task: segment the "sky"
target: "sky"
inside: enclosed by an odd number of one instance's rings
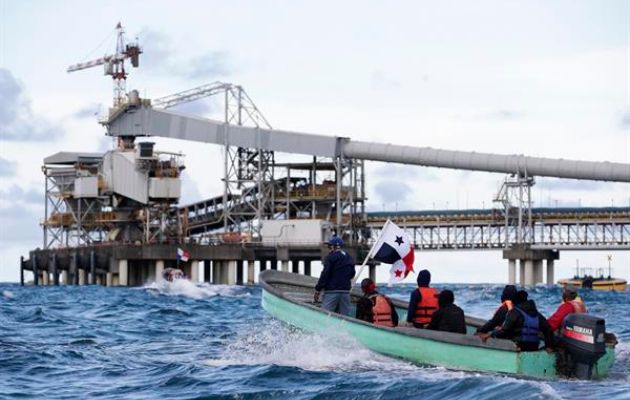
[[[41,220],[44,214],[42,159],[58,151],[105,151],[112,146],[95,118],[111,104],[112,82],[99,67],[69,74],[65,70],[71,64],[103,56],[114,49],[114,26],[121,20],[130,39],[137,37],[143,49],[139,68],[131,70],[126,88],[139,90],[142,97],[155,98],[218,80],[242,85],[274,128],[349,137],[353,139],[459,150],[583,160],[630,163],[630,1],[491,1],[397,2],[269,1],[265,2],[163,1],[0,1],[0,281],[17,281],[19,257],[42,245]],[[368,209],[375,210],[489,208],[505,175],[370,162],[367,166]],[[535,206],[630,206],[630,184],[538,178],[532,194]],[[507,265],[499,252],[443,253],[419,253],[418,264],[434,269],[434,279],[452,282],[504,282],[507,278]],[[157,149],[186,153],[182,204],[221,194],[219,147],[155,138]],[[576,265],[607,266],[606,252],[564,252],[556,265],[557,278],[570,275]],[[220,110],[216,104],[206,101],[185,105],[179,110],[209,117]],[[616,274],[630,279],[630,251],[612,254]]]

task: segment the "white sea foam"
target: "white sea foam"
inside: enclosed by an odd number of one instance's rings
[[[8,299],[11,299],[15,297],[14,293],[11,291],[7,290],[3,290],[2,292],[2,296]]]
[[[185,279],[178,279],[171,282],[163,280],[157,282],[153,282],[144,286],[145,289],[149,289],[163,295],[182,296],[197,299],[207,298],[217,296],[236,297],[249,296],[249,293],[245,292],[244,288],[237,286],[223,285],[197,284]]]
[[[405,371],[409,372],[417,371],[419,367],[409,363],[379,355],[367,349],[348,336],[338,332],[324,335],[307,333],[299,330],[290,328],[276,321],[272,321],[242,334],[228,344],[221,358],[207,360],[205,364],[213,366],[242,365],[257,365],[266,364],[296,367],[307,370],[316,371],[349,371],[360,372],[390,370]]]

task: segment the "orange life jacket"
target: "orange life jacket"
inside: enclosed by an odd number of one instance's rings
[[[418,290],[421,295],[421,300],[417,304],[413,320],[414,323],[426,325],[431,321],[431,317],[434,312],[438,309],[438,292],[435,288],[423,287],[419,287]]]
[[[373,317],[373,323],[376,325],[394,327],[391,315],[392,309],[390,305],[385,296],[380,294],[377,294],[370,297],[373,303],[373,309],[372,307]]]
[[[582,301],[578,296],[576,299],[570,301],[571,305],[572,304],[574,309],[574,313],[586,313],[587,311],[585,304]]]

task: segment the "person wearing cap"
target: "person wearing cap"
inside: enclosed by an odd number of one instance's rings
[[[380,326],[394,327],[398,326],[399,318],[395,308],[390,299],[376,290],[376,284],[369,278],[365,278],[361,283],[361,288],[364,294],[359,300],[357,304],[356,314],[356,318]]]
[[[461,308],[454,304],[454,293],[450,290],[442,290],[438,296],[438,303],[439,309],[432,314],[430,323],[426,329],[457,333],[466,334],[465,314]]]
[[[328,245],[329,252],[324,261],[324,266],[319,279],[315,287],[314,302],[318,303],[320,299],[320,292],[324,291],[321,308],[326,310],[344,315],[350,315],[351,308],[350,293],[353,278],[356,272],[353,258],[345,252],[342,248],[344,244],[343,240],[336,236],[334,236],[324,243]]]
[[[562,302],[553,315],[547,320],[553,332],[559,331],[566,316],[572,313],[586,313],[587,311],[585,304],[579,296],[576,289],[572,286],[568,286],[563,290],[562,297]]]
[[[552,331],[545,317],[539,313],[533,300],[528,300],[528,295],[526,291],[522,290],[514,294],[513,303],[513,309],[508,312],[504,322],[500,328],[496,328],[491,333],[480,333],[479,336],[484,343],[489,337],[498,338],[509,339],[513,340],[521,351],[535,351],[539,350],[540,340],[540,333],[544,336],[545,348],[548,351],[553,351],[554,340]]]
[[[476,329],[476,333],[487,333],[502,325],[509,310],[513,309],[513,300],[514,296],[517,292],[516,286],[512,285],[506,285],[503,290],[501,297],[501,304],[494,314],[493,317],[482,326]]]
[[[407,322],[417,328],[426,328],[430,322],[432,314],[438,309],[438,291],[434,288],[429,287],[431,278],[431,273],[425,269],[419,272],[417,279],[418,288],[411,293],[410,298],[407,316]]]

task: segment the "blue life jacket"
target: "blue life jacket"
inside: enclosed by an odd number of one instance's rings
[[[517,310],[524,318],[523,325],[521,331],[521,335],[518,341],[525,343],[539,343],[540,339],[538,335],[540,331],[539,326],[539,320],[538,315],[532,316],[528,314],[521,309],[517,305],[513,309]]]

